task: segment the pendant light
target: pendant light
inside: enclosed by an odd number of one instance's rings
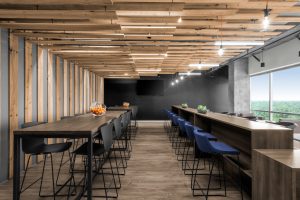
[[[224,52],[224,51],[222,43],[222,16],[221,18],[221,30],[220,28],[221,36],[221,42],[220,47],[218,51],[218,55],[221,56],[223,56]]]
[[[177,21],[179,23],[183,22],[182,21],[182,18],[180,16]]]
[[[264,10],[264,18],[262,24],[263,24],[263,28],[264,30],[268,29],[270,22],[269,20],[270,10],[268,7],[268,0],[267,0],[266,7]]]

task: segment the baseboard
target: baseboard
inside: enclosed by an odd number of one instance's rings
[[[164,123],[167,121],[164,120],[137,120],[137,123],[138,127],[156,127],[160,128],[164,127]]]

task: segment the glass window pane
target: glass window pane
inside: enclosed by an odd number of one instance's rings
[[[272,79],[272,86],[273,84],[272,93],[272,111],[280,112],[295,113],[300,113],[300,67],[291,68],[274,72],[272,74],[273,78]],[[280,119],[299,119],[300,117],[296,115],[278,114],[272,114],[272,120],[277,121]]]
[[[270,113],[267,111],[263,112],[257,111],[252,111],[252,113],[257,117],[259,117],[263,120],[269,120],[270,118]]]
[[[269,74],[262,74],[264,75],[259,75],[251,77],[251,101],[251,110],[260,110],[269,111]]]
[[[277,122],[279,122],[281,120],[289,120],[287,121],[292,120],[298,120],[296,121],[300,120],[300,115],[285,114],[281,113],[272,113],[272,121]]]

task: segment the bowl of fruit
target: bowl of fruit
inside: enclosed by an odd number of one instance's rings
[[[98,117],[104,115],[106,111],[106,106],[96,102],[92,103],[92,104],[90,108],[90,110],[93,115],[93,116]]]

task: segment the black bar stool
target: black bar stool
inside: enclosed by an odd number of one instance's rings
[[[63,143],[50,144],[46,144],[43,138],[36,137],[32,136],[28,136],[30,137],[24,137],[22,140],[22,149],[25,154],[29,154],[29,157],[26,164],[24,175],[21,185],[21,193],[28,189],[30,187],[41,179],[39,191],[39,196],[42,197],[53,197],[55,200],[56,196],[67,196],[65,195],[58,195],[58,194],[61,190],[67,183],[72,181],[71,177],[56,191],[55,187],[55,183],[57,184],[58,179],[60,174],[60,169],[62,165],[62,159],[61,161],[59,171],[56,179],[56,183],[54,180],[53,159],[52,154],[55,153],[63,153],[69,149],[73,143],[69,142]],[[24,189],[23,188],[28,169],[29,161],[30,163],[30,158],[35,155],[44,155],[44,157],[43,168],[41,177],[36,180]],[[50,155],[51,165],[52,182],[52,186],[53,194],[51,195],[42,195],[42,187],[44,176],[45,170],[45,166],[48,155]],[[21,124],[21,128],[26,128],[38,125],[43,123],[34,122],[30,122],[22,125]]]
[[[100,132],[103,144],[101,143],[93,143],[93,148],[95,175],[93,176],[93,180],[97,175],[101,175],[104,187],[93,187],[93,190],[104,190],[105,195],[93,195],[93,197],[110,199],[109,198],[118,198],[118,188],[115,176],[116,175],[113,170],[112,165],[111,156],[110,156],[113,143],[113,123],[109,121],[109,123],[101,127],[100,128]],[[82,188],[84,192],[86,189],[87,175],[87,163],[88,147],[88,143],[86,142],[73,152],[74,156],[73,157],[71,171],[71,176],[74,177],[74,168],[77,154],[84,156],[84,178],[76,185],[75,183],[75,188],[83,182]],[[108,186],[106,182],[105,175],[112,175],[113,182],[115,187]],[[107,160],[109,161],[109,165],[112,173],[104,173],[104,165]],[[114,189],[116,194],[115,196],[107,194],[109,189]],[[81,195],[81,197],[85,196],[83,191]],[[71,184],[69,190],[70,192]]]

